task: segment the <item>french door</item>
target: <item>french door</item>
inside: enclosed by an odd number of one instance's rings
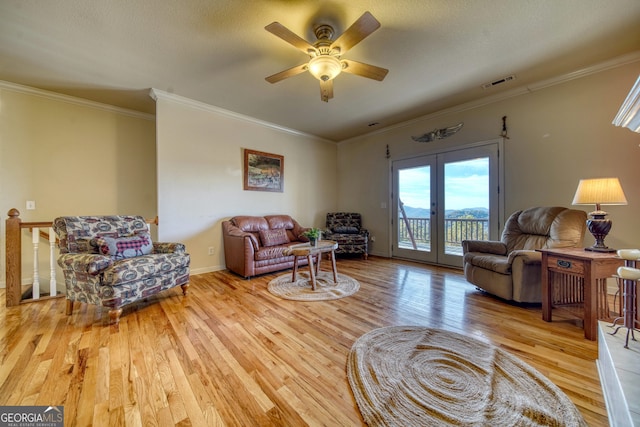
[[[461,241],[466,239],[489,240],[498,239],[503,217],[500,189],[502,172],[499,155],[502,139],[468,146],[450,151],[443,151],[392,162],[393,180],[391,201],[392,211],[392,256],[402,258],[450,266],[462,266],[462,252]]]

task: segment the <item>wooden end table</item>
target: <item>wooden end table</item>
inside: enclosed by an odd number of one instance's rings
[[[322,253],[330,253],[330,257],[332,265],[334,283],[338,283],[337,270],[335,259],[335,251],[338,246],[337,242],[329,240],[317,241],[316,245],[312,246],[308,243],[304,244],[293,245],[283,251],[284,255],[294,255],[294,263],[292,275],[292,282],[296,281],[298,266],[298,259],[301,257],[306,257],[308,261],[312,289],[316,291],[316,276],[319,271],[322,255]],[[317,255],[317,262],[314,269],[313,257]]]
[[[542,316],[545,321],[552,322],[552,305],[572,304],[583,302],[583,325],[585,338],[592,340],[597,340],[597,320],[608,318],[608,307],[606,299],[606,279],[616,274],[617,268],[623,265],[623,260],[614,253],[607,253],[588,251],[581,248],[556,248],[554,249],[542,249],[536,250],[542,253],[541,273],[542,295]]]

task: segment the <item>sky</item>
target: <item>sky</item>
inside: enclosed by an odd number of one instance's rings
[[[481,158],[445,164],[445,210],[483,207],[488,209],[489,205],[489,158]],[[431,194],[429,187],[430,179],[430,166],[399,170],[400,188],[400,198],[405,206],[429,209],[430,198]]]

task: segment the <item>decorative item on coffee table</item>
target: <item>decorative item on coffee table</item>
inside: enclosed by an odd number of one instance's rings
[[[321,237],[321,230],[317,228],[313,227],[302,233],[302,235],[309,239],[310,245],[313,246],[317,246],[317,242]]]

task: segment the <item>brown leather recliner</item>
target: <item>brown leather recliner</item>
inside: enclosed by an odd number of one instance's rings
[[[488,241],[468,240],[462,241],[464,273],[467,281],[488,292],[504,299],[525,303],[538,303],[542,302],[541,289],[541,253],[534,250],[544,248],[578,247],[582,245],[585,232],[587,215],[584,211],[570,209],[562,207],[535,207],[513,213],[507,220],[500,241]]]
[[[249,277],[270,272],[292,268],[294,263],[294,256],[283,256],[283,251],[292,245],[308,242],[308,240],[300,235],[309,228],[302,227],[296,220],[287,215],[270,215],[268,216],[236,216],[222,223],[225,262],[227,269],[245,277]],[[308,265],[307,259],[300,258],[297,265]]]

